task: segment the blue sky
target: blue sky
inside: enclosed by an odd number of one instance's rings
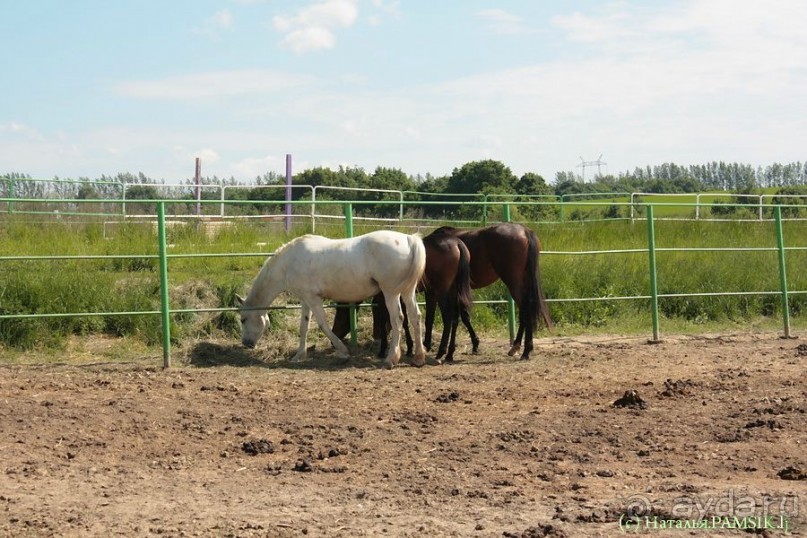
[[[137,171],[172,184],[193,176],[194,157],[201,157],[203,174],[248,181],[268,171],[283,173],[286,153],[292,153],[295,172],[315,166],[361,166],[370,173],[378,166],[399,168],[409,174],[444,175],[472,160],[497,159],[517,173],[536,172],[551,180],[557,171],[577,170],[581,160],[596,160],[602,153],[603,172],[614,173],[671,161],[682,165],[721,160],[761,165],[807,159],[807,30],[807,3],[800,0],[599,1],[455,0],[209,0],[69,1],[4,2],[0,19],[2,83],[0,95],[0,173],[17,172],[43,178],[111,175]]]

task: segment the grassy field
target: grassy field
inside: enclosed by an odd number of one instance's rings
[[[111,312],[159,311],[159,289],[156,233],[152,224],[87,222],[74,224],[52,220],[34,223],[21,216],[4,219],[0,231],[0,256],[92,255],[127,257],[77,260],[1,260],[3,277],[0,281],[0,315],[93,312],[99,316],[0,319],[0,345],[11,349],[60,348],[73,335],[98,334],[132,338],[150,345],[159,343],[159,315],[115,315]],[[569,222],[534,225],[546,252],[541,258],[541,277],[559,335],[595,331],[631,333],[650,330],[649,300],[563,301],[567,299],[623,297],[649,294],[648,253],[567,254],[580,251],[646,249],[648,231],[644,221],[609,220],[593,222]],[[771,248],[777,246],[773,222],[728,222],[661,221],[656,224],[659,293],[774,292],[780,289],[776,251],[670,252],[664,248]],[[288,239],[277,223],[252,221],[210,229],[190,224],[170,225],[167,231],[169,247],[169,283],[172,310],[233,307],[235,293],[245,293],[267,255]],[[660,302],[663,329],[681,331],[709,330],[719,327],[778,326],[782,306],[779,295],[739,296],[663,298]],[[214,336],[235,337],[239,329],[234,312],[211,313],[186,312],[173,315],[172,335],[175,343]],[[479,330],[505,332],[506,305],[476,305],[472,317]],[[807,249],[787,252],[788,279],[790,290],[807,291],[807,273],[799,270],[807,261]],[[807,222],[792,221],[785,224],[785,245],[792,247],[807,247]],[[505,288],[499,284],[474,292],[477,300],[505,299]],[[807,294],[792,294],[790,308],[796,324],[807,303]],[[344,237],[343,224],[317,226],[317,234]],[[370,225],[356,223],[356,235],[370,230]],[[242,256],[208,257],[199,255],[235,253]],[[307,232],[306,225],[293,229],[292,236]]]
[[[606,194],[592,196],[589,200],[588,195],[579,196],[571,195],[564,198],[563,220],[585,220],[594,215],[627,218],[642,218],[646,215],[642,204],[654,204],[654,214],[657,219],[693,219],[697,216],[702,219],[726,219],[727,206],[732,206],[730,219],[759,220],[759,195],[766,195],[762,200],[763,208],[763,218],[768,219],[772,218],[771,205],[778,188],[760,189],[756,194],[747,197],[723,191],[715,191],[702,193],[674,194],[655,194],[635,195],[632,201],[629,195],[618,196]],[[792,210],[799,212],[802,218],[807,217],[807,212],[802,208]],[[794,197],[786,202],[796,204],[804,200]],[[696,205],[699,201],[700,209],[696,211]],[[632,214],[631,203],[634,205]]]

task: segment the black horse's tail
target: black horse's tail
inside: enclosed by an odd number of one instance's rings
[[[470,254],[466,245],[460,240],[456,241],[460,253],[459,264],[454,285],[456,289],[456,295],[459,306],[461,310],[469,310],[472,305],[472,294],[470,280]]]
[[[529,319],[525,320],[531,324],[534,329],[537,329],[538,319],[539,315],[544,322],[547,328],[551,329],[554,325],[551,318],[545,296],[540,283],[540,273],[538,260],[540,251],[540,243],[535,233],[529,229],[525,229],[528,241],[527,272],[527,284],[525,305],[524,309],[528,314]]]

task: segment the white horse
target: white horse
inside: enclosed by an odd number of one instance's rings
[[[245,300],[239,296],[243,346],[254,348],[268,322],[267,309],[281,292],[288,291],[301,299],[300,346],[292,361],[304,360],[306,356],[306,338],[312,311],[319,326],[336,348],[338,356],[345,358],[349,355],[346,346],[331,330],[326,320],[323,298],[346,303],[359,302],[382,291],[384,295],[392,326],[390,347],[385,362],[387,368],[395,367],[400,358],[400,338],[403,319],[401,298],[405,304],[410,322],[414,330],[415,354],[413,363],[418,366],[425,364],[425,353],[422,342],[421,317],[416,301],[416,288],[424,273],[426,256],[423,242],[418,235],[408,235],[384,229],[353,238],[335,240],[320,236],[306,235],[295,239],[282,246],[265,262]]]

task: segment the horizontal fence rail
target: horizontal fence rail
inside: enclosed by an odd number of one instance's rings
[[[458,198],[470,202],[482,202],[482,223],[486,222],[488,206],[495,207],[498,202],[541,202],[539,215],[525,219],[534,222],[564,222],[570,220],[593,220],[619,218],[643,220],[642,209],[646,203],[668,207],[672,213],[655,215],[657,219],[734,220],[773,220],[772,206],[788,203],[791,210],[784,217],[788,219],[807,219],[807,194],[741,194],[722,192],[667,193],[637,192],[584,192],[562,194],[482,194],[430,193],[404,190],[382,189],[277,183],[256,185],[213,183],[159,183],[95,180],[48,179],[0,177],[0,212],[36,215],[91,216],[104,215],[156,219],[156,207],[147,212],[148,206],[134,203],[146,198],[161,199],[173,206],[172,218],[227,218],[262,217],[266,215],[234,214],[228,212],[228,201],[258,202],[267,200],[284,205],[287,188],[294,200],[307,203],[295,208],[299,209],[285,218],[309,219],[314,230],[318,221],[338,219],[341,215],[319,212],[326,204],[320,204],[336,197],[341,202],[349,202],[351,197],[365,200],[394,201],[395,214],[382,217],[356,214],[355,219],[405,220],[405,209],[415,203],[429,202],[449,204]],[[80,198],[95,194],[94,206],[85,211],[70,206],[70,195]],[[32,199],[48,204],[46,210],[29,207]],[[689,208],[688,212],[673,211],[669,203],[681,201],[680,209]]]
[[[546,256],[608,256],[636,254],[647,256],[649,289],[647,294],[624,296],[579,297],[548,297],[548,302],[626,301],[633,300],[649,301],[652,326],[652,341],[660,340],[659,299],[690,297],[746,296],[760,295],[781,297],[783,335],[790,338],[789,295],[806,294],[807,290],[790,290],[788,286],[786,256],[787,251],[806,251],[807,247],[787,247],[784,243],[782,210],[791,206],[775,205],[771,207],[775,226],[775,247],[657,247],[655,237],[655,210],[659,207],[699,207],[709,204],[671,202],[654,204],[645,202],[641,204],[627,203],[630,208],[640,207],[645,216],[641,219],[647,227],[647,245],[642,248],[573,251],[549,250],[540,252]],[[777,254],[779,290],[659,293],[657,272],[658,254],[669,252],[773,252]],[[203,308],[171,308],[169,297],[169,260],[182,258],[261,257],[266,258],[274,253],[268,252],[200,253],[169,253],[170,246],[167,242],[166,206],[172,204],[184,204],[188,201],[164,200],[117,200],[119,204],[156,204],[157,253],[100,255],[12,255],[0,256],[0,264],[7,262],[120,259],[142,259],[158,261],[160,308],[139,311],[44,313],[20,312],[0,315],[0,320],[70,317],[113,316],[160,316],[163,367],[170,367],[171,339],[171,317],[177,314],[201,312],[217,313],[235,311],[235,307]],[[353,237],[354,231],[355,207],[368,204],[401,206],[400,219],[404,205],[455,204],[497,208],[502,214],[501,222],[510,221],[511,205],[526,206],[548,204],[544,201],[523,201],[495,200],[491,198],[480,201],[428,201],[408,202],[402,198],[395,200],[351,201],[320,200],[317,204],[342,209],[342,215],[332,215],[344,222],[344,237]],[[512,341],[515,323],[512,297],[505,300],[476,301],[480,304],[495,304],[508,303],[509,328]],[[223,199],[217,200],[202,200],[201,204],[277,204],[277,201],[236,201]],[[27,203],[48,203],[41,200],[0,198],[0,203],[10,204],[21,201]],[[62,201],[77,204],[110,203],[109,200],[68,200]],[[612,203],[587,200],[583,202],[564,202],[571,206],[599,204],[610,205]],[[274,310],[297,309],[299,305],[291,303],[270,308]],[[355,313],[351,314],[351,334],[355,343]],[[290,202],[291,205],[310,205],[312,200]],[[486,215],[474,225],[488,224]],[[430,227],[437,225],[431,220]]]

